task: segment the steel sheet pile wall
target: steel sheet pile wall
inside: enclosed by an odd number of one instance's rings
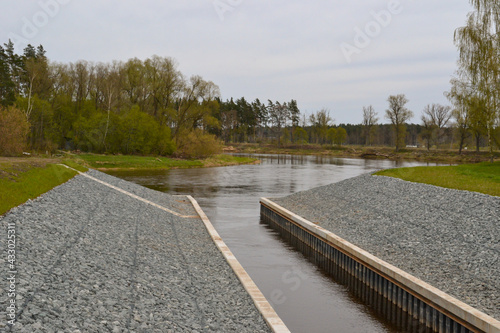
[[[392,324],[407,332],[448,332],[455,333],[478,332],[482,331],[448,313],[445,309],[441,309],[424,298],[413,293],[392,278],[355,259],[347,253],[286,217],[261,202],[261,218],[264,223],[268,224],[278,231],[283,238],[300,251],[306,255],[329,274],[338,282],[347,286],[360,299],[371,307],[379,315]]]

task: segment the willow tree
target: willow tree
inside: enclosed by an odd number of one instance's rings
[[[475,11],[469,13],[466,26],[456,29],[454,39],[459,51],[459,66],[458,75],[469,85],[476,96],[475,97],[483,102],[485,106],[482,110],[485,121],[491,158],[493,161],[493,145],[496,140],[494,136],[495,125],[499,120],[500,112],[498,112],[500,95],[500,3],[496,0],[470,0]]]

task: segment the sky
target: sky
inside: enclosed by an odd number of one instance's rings
[[[326,108],[336,123],[361,123],[363,106],[373,105],[381,123],[388,123],[384,117],[389,95],[405,94],[409,101],[407,107],[415,113],[412,122],[419,123],[423,108],[431,103],[450,104],[442,94],[450,88],[449,82],[457,67],[458,52],[453,42],[455,28],[465,25],[467,15],[472,9],[468,0],[356,0],[350,1],[328,0],[119,0],[0,0],[0,44],[12,39],[19,54],[27,44],[44,46],[51,61],[67,63],[82,60],[97,62],[125,61],[136,57],[143,60],[155,55],[174,58],[185,76],[198,75],[218,85],[223,99],[245,97],[249,102],[255,99],[285,102],[295,98],[302,113],[309,114]]]

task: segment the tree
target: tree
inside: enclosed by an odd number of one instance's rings
[[[301,127],[296,127],[295,130],[294,142],[301,144],[304,144],[308,142],[308,137],[307,133],[305,129]]]
[[[436,127],[436,125],[432,122],[433,121],[424,115],[423,114],[421,118],[423,123],[424,129],[421,133],[420,137],[424,140],[425,140],[427,149],[429,151],[431,146],[431,142],[433,142],[435,137]]]
[[[328,129],[327,134],[328,141],[329,141],[332,145],[336,143],[335,142],[337,134],[337,129],[335,127],[331,127],[333,128]]]
[[[445,95],[455,107],[452,112],[452,116],[456,122],[455,126],[457,135],[459,142],[459,154],[461,154],[464,146],[465,141],[470,135],[470,106],[472,93],[466,82],[457,78],[451,78],[451,88],[449,92],[445,92]]]
[[[313,133],[316,139],[316,143],[324,144],[326,142],[327,138],[328,127],[330,126],[330,123],[334,121],[330,116],[328,109],[323,108],[315,113],[311,114],[309,118],[310,123],[313,128]]]
[[[150,58],[145,60],[143,64],[144,74],[144,83],[149,94],[146,97],[145,104],[147,109],[143,110],[154,116],[160,123],[164,124],[166,111],[173,103],[179,90],[183,84],[183,80],[182,75],[177,68],[177,63],[171,58],[160,57],[155,55]]]
[[[367,107],[363,107],[363,122],[365,142],[366,145],[371,145],[375,134],[376,127],[375,127],[379,119],[378,120],[377,114],[374,109],[372,105],[371,105]]]
[[[29,124],[23,112],[17,108],[11,106],[9,107],[4,107],[0,106],[0,156],[13,156],[21,154],[26,146],[29,129]]]
[[[192,76],[188,81],[184,83],[183,87],[179,93],[175,104],[175,108],[170,115],[169,122],[173,129],[173,134],[176,144],[179,144],[179,140],[180,136],[185,135],[196,128],[201,127],[204,120],[208,117],[212,117],[212,109],[213,103],[220,94],[219,87],[212,82],[203,80],[201,76]]]
[[[465,109],[461,108],[460,108],[452,110],[452,115],[455,119],[456,123],[457,136],[459,140],[459,155],[461,155],[465,142],[465,140],[470,136],[469,127],[468,123],[469,125],[468,113]]]
[[[14,90],[16,95],[19,95],[21,92],[21,79],[23,72],[23,60],[21,56],[16,54],[14,50],[14,43],[10,40],[6,43],[4,45],[5,60],[8,65],[12,81],[14,84]]]
[[[385,117],[391,121],[395,135],[395,139],[396,151],[398,151],[405,142],[406,130],[405,123],[413,116],[413,112],[406,108],[405,106],[409,101],[404,94],[399,94],[397,95],[391,95],[388,99],[389,105],[389,109],[387,109]]]
[[[264,127],[267,127],[268,117],[268,111],[266,105],[260,102],[261,101],[257,98],[253,103],[252,101],[252,106],[253,112],[255,115],[257,123],[257,128],[260,129],[260,137],[262,137],[264,131],[263,130]]]
[[[241,135],[244,141],[248,141],[248,138],[255,135],[255,129],[257,125],[258,120],[257,119],[257,113],[254,112],[255,110],[250,103],[247,102],[244,97],[236,100],[236,108],[241,129]]]
[[[225,110],[220,112],[220,122],[221,126],[222,138],[224,139],[225,143],[228,143],[232,141],[232,135],[234,131],[238,124],[238,119],[236,110],[232,109],[228,110]]]
[[[16,96],[15,89],[15,85],[12,80],[10,67],[8,62],[9,60],[7,55],[5,51],[1,45],[0,48],[0,106],[7,106],[11,105],[15,102]]]
[[[347,134],[346,130],[342,127],[338,127],[336,133],[335,139],[335,143],[340,146],[344,143],[347,138]]]
[[[288,106],[290,114],[290,119],[292,124],[291,139],[293,141],[295,141],[295,131],[298,126],[299,126],[300,118],[300,111],[298,107],[297,102],[296,100],[292,99],[288,104]]]
[[[133,153],[148,154],[154,151],[160,138],[160,125],[155,121],[154,117],[143,112],[140,112],[139,106],[133,106],[132,108],[123,119],[122,129],[125,137],[123,150],[128,154]],[[101,124],[104,123],[102,119]]]
[[[106,151],[107,149],[107,139],[109,130],[112,111],[117,109],[119,105],[121,92],[120,89],[120,65],[117,61],[110,64],[98,64],[95,69],[95,89],[93,93],[96,107],[106,111],[106,125],[104,135],[102,139],[102,143]]]
[[[429,151],[430,147],[430,142],[434,141],[437,147],[442,141],[442,138],[444,134],[444,129],[448,123],[452,115],[451,112],[451,107],[438,104],[431,104],[433,105],[428,105],[424,108],[422,117],[422,121],[426,130],[424,136],[427,142],[427,147]]]
[[[487,112],[485,112],[486,106],[486,102],[480,96],[476,95],[469,98],[469,128],[471,132],[474,137],[476,144],[476,151],[479,152],[480,148],[481,138],[484,136],[488,136],[488,123]]]
[[[282,104],[279,102],[274,103],[270,100],[268,100],[268,109],[267,107],[269,118],[271,124],[275,130],[275,136],[278,140],[277,139],[278,147],[281,142],[282,128],[286,127],[286,124],[290,116],[290,113],[286,102]]]
[[[460,28],[455,31],[455,43],[459,51],[459,59],[458,61],[459,69],[458,73],[461,79],[468,84],[478,99],[484,102],[484,109],[482,112],[485,117],[491,161],[493,161],[493,145],[494,141],[495,125],[500,116],[499,108],[500,103],[500,7],[497,0],[469,0],[474,8],[473,12],[469,13],[466,26]]]

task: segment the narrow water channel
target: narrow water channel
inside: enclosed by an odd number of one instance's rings
[[[278,197],[332,183],[379,169],[429,164],[416,162],[398,162],[383,160],[346,159],[320,156],[252,155],[261,160],[261,164],[216,168],[171,170],[165,171],[145,171],[108,172],[116,176],[156,190],[174,194],[190,194],[197,200],[219,233],[283,320],[292,332],[399,332],[396,328],[381,318],[368,306],[361,303],[351,291],[328,276],[306,257],[282,240],[277,232],[260,222],[259,197]]]

